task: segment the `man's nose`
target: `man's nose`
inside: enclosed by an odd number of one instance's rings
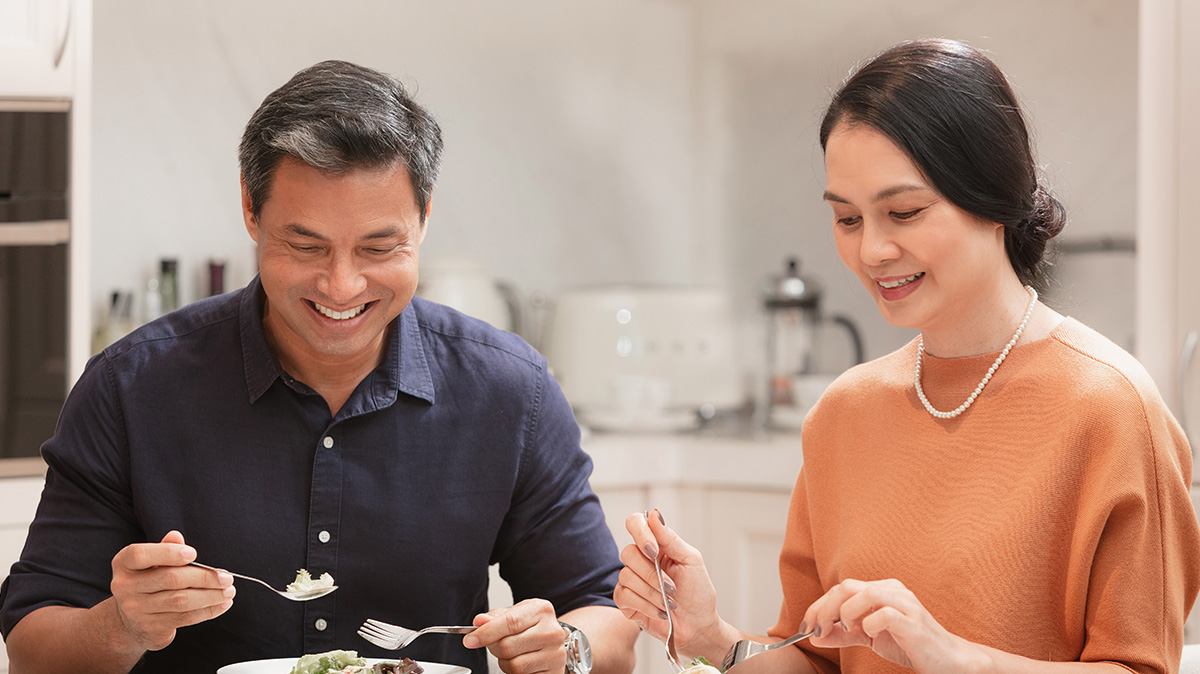
[[[327,268],[318,281],[318,289],[332,300],[340,303],[352,301],[366,289],[366,280],[351,254],[345,253],[335,253],[331,257]]]

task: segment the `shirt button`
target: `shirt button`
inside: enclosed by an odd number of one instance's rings
[[[328,449],[333,447],[334,441],[332,437],[326,436],[323,440],[324,447]]]
[[[322,543],[328,543],[331,538],[330,532],[324,530],[318,533],[318,540]]]
[[[324,619],[319,619],[315,621],[314,627],[319,631],[323,631],[327,629],[328,625],[327,621]]]

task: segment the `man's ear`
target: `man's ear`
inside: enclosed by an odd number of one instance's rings
[[[419,246],[423,241],[428,229],[428,223],[432,210],[432,193],[427,201],[423,220],[422,221],[420,234],[417,242]]]
[[[240,177],[239,181],[241,189],[241,201],[244,224],[248,233],[253,240],[258,244],[258,225],[253,213],[253,203],[245,183],[244,177]]]

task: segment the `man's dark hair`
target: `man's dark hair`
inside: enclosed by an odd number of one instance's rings
[[[264,99],[247,124],[238,150],[242,178],[250,197],[252,213],[257,220],[269,195],[275,170],[281,160],[290,156],[322,171],[339,172],[354,169],[379,169],[402,165],[407,169],[423,224],[440,165],[442,145],[441,131],[435,120],[411,98],[397,79],[372,69],[342,61],[329,60],[304,69]]]

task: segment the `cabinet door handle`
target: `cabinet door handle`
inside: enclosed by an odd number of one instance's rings
[[[1195,353],[1200,342],[1200,332],[1192,331],[1186,335],[1180,358],[1178,374],[1178,398],[1180,405],[1180,423],[1191,445],[1194,454],[1196,450],[1196,444],[1193,440],[1189,430],[1187,415],[1189,407],[1188,395],[1189,391],[1187,377],[1190,367],[1192,358]]]
[[[61,38],[55,52],[54,67],[56,69],[60,66],[68,43],[74,10],[74,2],[71,0],[66,0],[66,19],[63,26]]]

